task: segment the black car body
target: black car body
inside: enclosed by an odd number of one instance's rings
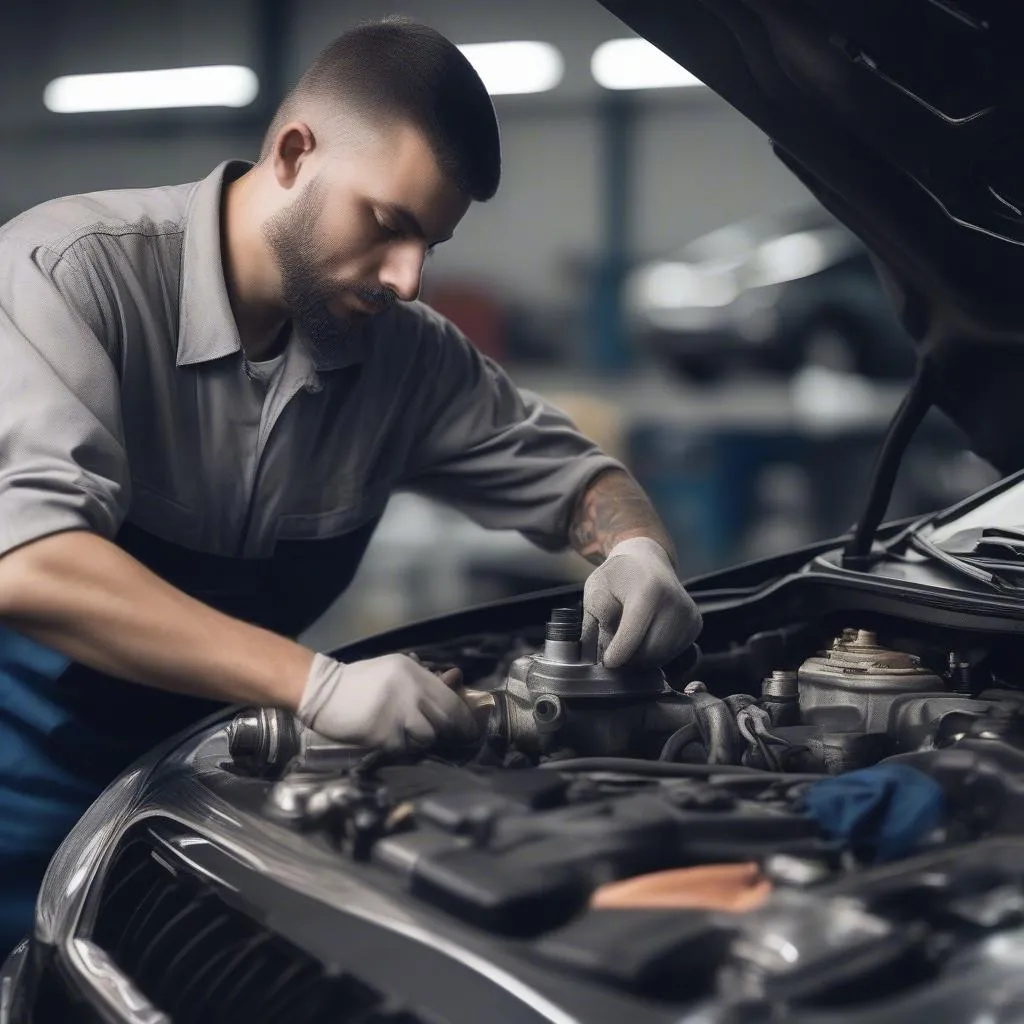
[[[724,96],[770,135],[782,158],[874,253],[919,354],[918,372],[884,446],[862,519],[851,536],[689,582],[706,621],[700,650],[659,672],[609,672],[578,642],[577,589],[540,594],[400,630],[336,652],[344,660],[407,650],[438,669],[459,665],[486,739],[399,764],[321,741],[275,711],[242,708],[201,724],[124,774],[87,813],[55,856],[41,891],[33,936],[8,960],[0,980],[0,1022],[90,1021],[499,1022],[793,1022],[1014,1021],[1024,1018],[1024,578],[1024,431],[1020,431],[1024,308],[1018,298],[1024,224],[1018,193],[1019,14],[1013,5],[967,0],[840,4],[803,0],[606,0],[606,6]],[[902,450],[931,405],[944,409],[1007,479],[945,514],[879,527]],[[940,796],[942,813],[897,854],[882,858],[868,830],[851,839],[808,812],[810,794],[827,782],[856,779],[880,765],[911,770]],[[597,908],[594,895],[612,883],[668,868],[752,864],[773,891],[757,909]]]

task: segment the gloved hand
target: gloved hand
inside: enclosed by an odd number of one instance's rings
[[[703,625],[699,610],[680,582],[667,553],[662,546],[650,538],[639,537],[622,541],[611,550],[606,560],[589,575],[584,588],[584,648],[598,639],[605,667],[618,668],[628,664],[661,667],[674,659],[695,641]]]
[[[347,664],[317,653],[314,658],[297,714],[299,720],[318,733],[340,742],[392,751],[428,746],[440,736],[457,736],[468,740],[476,737],[478,730],[469,707],[443,680],[408,656],[395,654]]]

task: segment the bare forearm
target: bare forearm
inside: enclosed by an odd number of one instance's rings
[[[68,532],[44,538],[0,558],[0,622],[94,669],[127,680],[167,690],[231,702],[256,702],[297,708],[314,653],[292,641],[220,613],[169,585],[112,543],[88,532]]]
[[[598,476],[589,486],[578,503],[570,529],[570,541],[575,550],[594,564],[600,564],[617,543],[635,537],[648,537],[660,543],[675,564],[676,554],[672,542],[646,494],[628,475],[620,470],[611,470]]]

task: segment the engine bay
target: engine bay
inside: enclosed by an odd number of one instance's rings
[[[405,651],[439,674],[460,669],[464,696],[481,725],[479,743],[445,746],[400,758],[340,746],[296,727],[290,715],[264,708],[242,710],[230,725],[228,772],[262,781],[264,818],[329,845],[349,864],[457,925],[508,942],[532,960],[624,992],[677,1005],[705,997],[753,1021],[768,1003],[791,1012],[871,1005],[909,993],[933,994],[968,963],[979,972],[994,940],[1024,923],[1024,697],[1011,672],[1020,661],[1015,638],[903,630],[898,623],[807,624],[751,636],[708,653],[695,650],[664,670],[609,671],[581,644],[579,608],[555,608],[542,629],[482,634]]]
[[[666,669],[608,669],[581,642],[582,614],[578,608],[554,608],[544,631],[481,635],[404,652],[440,675],[456,668],[461,675],[460,691],[477,718],[482,742],[465,748],[441,743],[436,750],[420,752],[467,766],[518,768],[589,758],[628,758],[691,766],[730,766],[781,773],[839,775],[896,758],[911,759],[948,749],[974,750],[994,756],[1009,767],[1024,767],[1024,688],[1010,674],[1021,651],[1016,641],[944,645],[906,638],[882,641],[875,628],[845,627],[836,633],[802,627],[752,635],[745,642],[708,654],[693,648]],[[296,728],[289,715],[263,709],[246,711],[231,724],[232,758],[241,769],[269,778],[289,765],[347,770],[361,753]]]

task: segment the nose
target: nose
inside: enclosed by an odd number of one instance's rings
[[[403,301],[413,301],[419,296],[425,256],[425,249],[421,244],[412,241],[391,246],[380,273],[380,284],[390,289]]]

